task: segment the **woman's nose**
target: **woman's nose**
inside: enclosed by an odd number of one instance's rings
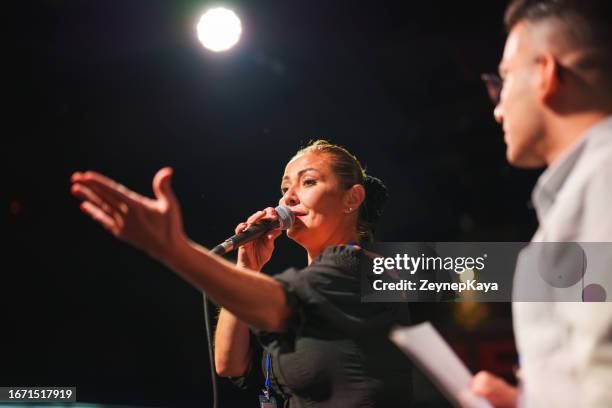
[[[279,204],[289,206],[294,206],[298,204],[299,200],[294,190],[290,188],[285,193],[281,198],[279,201]]]

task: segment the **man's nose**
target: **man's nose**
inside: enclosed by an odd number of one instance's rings
[[[501,104],[498,104],[494,109],[493,114],[496,121],[500,124],[504,123],[503,122],[503,113],[501,108]]]

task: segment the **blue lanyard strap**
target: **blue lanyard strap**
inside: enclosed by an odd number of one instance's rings
[[[265,382],[264,386],[265,386],[266,393],[268,393],[270,388],[270,373],[271,357],[270,352],[266,352],[265,374]]]

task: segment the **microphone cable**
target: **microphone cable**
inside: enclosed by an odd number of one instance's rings
[[[206,335],[211,371],[211,381],[213,396],[213,408],[218,408],[218,392],[217,377],[214,356],[211,323],[209,306],[209,302],[206,294],[203,290],[202,294],[203,298],[203,306],[205,325]],[[278,220],[280,229],[285,230],[291,227],[295,219],[294,215],[288,207],[280,205],[274,209],[278,215]],[[214,248],[209,253],[221,256],[238,247],[240,242],[236,241],[237,235],[235,235]]]

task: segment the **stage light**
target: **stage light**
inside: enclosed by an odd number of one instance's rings
[[[224,8],[214,8],[205,12],[200,19],[197,25],[198,38],[204,47],[215,52],[219,52],[228,50],[234,46],[240,38],[242,30],[241,22],[237,15],[231,10]]]

